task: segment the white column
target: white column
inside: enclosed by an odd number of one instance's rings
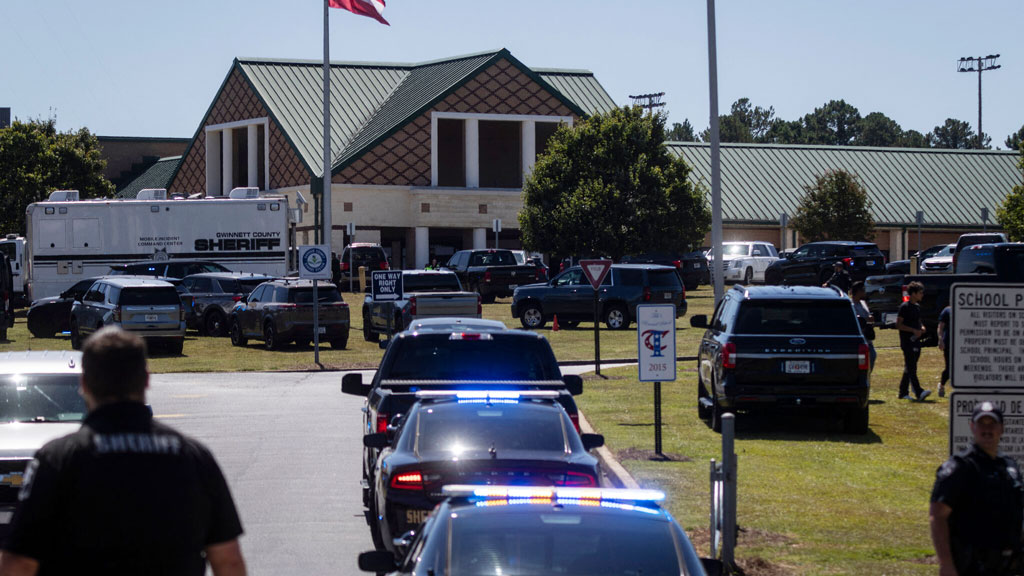
[[[415,268],[420,269],[426,267],[429,263],[429,227],[415,227]]]
[[[222,196],[221,165],[221,131],[208,131],[206,134],[206,194],[210,196]]]
[[[222,133],[223,150],[222,159],[222,189],[224,195],[228,195],[234,186],[233,179],[233,135],[231,129],[225,129]]]
[[[535,121],[531,120],[524,120],[521,125],[522,166],[524,178],[531,173],[536,157],[536,136]]]
[[[487,237],[488,229],[484,228],[474,228],[473,231],[473,249],[487,249]]]
[[[890,261],[901,260],[903,252],[903,238],[904,234],[902,230],[897,228],[890,231],[890,236],[889,249]]]
[[[252,187],[258,187],[258,124],[250,124],[247,128],[247,167],[248,179],[247,186]]]
[[[479,188],[480,184],[479,179],[479,127],[478,120],[474,118],[469,118],[465,120],[465,162],[466,188]]]

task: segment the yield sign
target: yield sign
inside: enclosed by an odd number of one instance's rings
[[[580,260],[580,265],[585,276],[596,291],[609,273],[612,262],[609,260]]]

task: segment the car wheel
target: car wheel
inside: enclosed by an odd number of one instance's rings
[[[7,336],[8,328],[5,326],[1,327],[0,328],[0,341],[7,341]]]
[[[628,328],[630,322],[627,310],[622,305],[612,305],[605,311],[605,322],[607,327],[612,330],[622,330]]]
[[[27,322],[27,327],[34,337],[39,338],[48,338],[53,337],[56,332],[56,328],[51,321],[48,320],[37,315],[29,315]]]
[[[70,335],[71,345],[74,350],[81,350],[82,341],[77,320],[73,318],[70,324]]]
[[[538,305],[534,304],[527,304],[520,313],[520,319],[523,326],[529,329],[537,329],[542,328],[545,324],[545,320],[542,312]]]
[[[280,344],[277,338],[276,329],[272,321],[269,321],[265,323],[263,334],[264,338],[264,347],[268,350],[274,350],[278,348]]]
[[[869,405],[862,408],[854,408],[849,410],[844,417],[844,429],[846,433],[861,435],[867,434],[869,430]]]
[[[709,395],[703,380],[699,374],[699,366],[698,369],[698,390],[697,399],[698,417],[703,420],[706,420],[709,416],[709,409],[703,404],[702,400],[709,397]]]
[[[688,291],[693,291],[698,289],[699,283],[698,281],[691,281],[693,282],[685,283],[684,281],[684,288]]]
[[[223,313],[215,310],[207,314],[204,324],[206,335],[216,337],[220,337],[224,335],[225,317]]]
[[[367,520],[370,528],[371,536],[374,546],[378,550],[385,550],[384,540],[381,532],[379,514],[377,510],[376,495],[372,489],[369,494],[369,508],[367,512]]]
[[[176,355],[182,355],[183,351],[183,339],[179,340],[176,340],[167,345],[166,349],[169,354]]]
[[[347,347],[348,337],[348,331],[346,331],[343,337],[335,339],[330,341],[331,347],[334,349],[343,349]]]
[[[232,345],[240,347],[246,346],[248,341],[244,336],[241,329],[240,324],[237,319],[231,322],[229,332]]]
[[[371,330],[370,323],[370,319],[364,316],[363,321],[363,337],[365,341],[370,342],[379,342],[379,334]]]
[[[481,295],[481,302],[485,304],[492,304],[495,302],[496,298],[496,294],[491,294],[485,295]]]
[[[712,391],[712,406],[710,410],[711,414],[711,425],[712,431],[719,433],[721,432],[722,422],[722,416],[724,415],[724,411],[719,402],[716,394]]]
[[[753,273],[752,268],[748,267],[745,272],[744,277],[744,285],[748,286],[753,283]]]

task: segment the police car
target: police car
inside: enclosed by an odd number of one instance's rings
[[[705,575],[705,561],[711,572],[717,572],[721,563],[699,558],[687,536],[670,514],[658,505],[665,498],[661,491],[599,488],[448,485],[441,490],[446,499],[434,509],[419,533],[402,536],[403,559],[397,562],[389,551],[364,552],[358,560],[360,570],[370,572],[415,575],[502,574],[558,574],[588,576],[635,574],[652,575]]]

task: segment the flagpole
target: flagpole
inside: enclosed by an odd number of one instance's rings
[[[324,84],[323,95],[323,115],[324,137],[322,208],[322,220],[321,243],[331,246],[331,231],[332,227],[331,212],[331,153],[330,130],[330,73],[329,50],[329,0],[324,0],[324,46],[323,79]]]

